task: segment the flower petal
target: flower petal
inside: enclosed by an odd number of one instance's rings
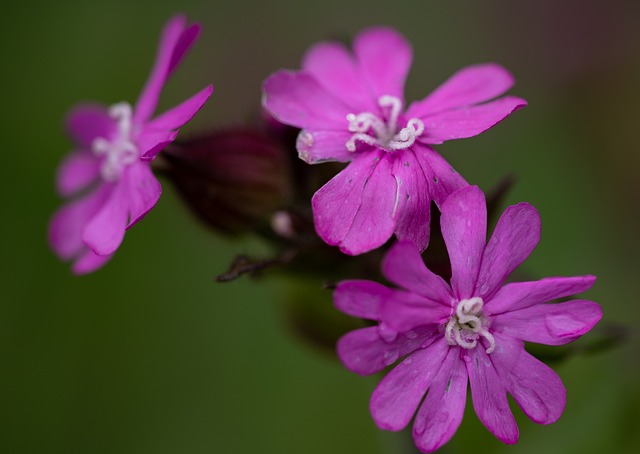
[[[476,106],[465,107],[455,110],[449,110],[435,114],[421,117],[424,124],[424,131],[418,140],[426,144],[439,144],[449,140],[473,137],[491,128],[517,110],[526,106],[526,101],[518,97],[508,96],[491,102]]]
[[[202,107],[211,95],[214,87],[210,85],[205,88],[180,104],[165,112],[147,123],[146,126],[151,129],[168,130],[178,129],[189,121]]]
[[[452,193],[469,185],[459,173],[438,153],[428,146],[419,143],[415,143],[412,148],[417,159],[423,169],[425,174],[429,180],[429,192],[432,198],[440,208],[444,202]]]
[[[469,186],[451,194],[441,206],[441,229],[450,259],[452,271],[451,285],[454,295],[460,300],[474,296],[474,291],[486,240],[486,224],[487,218],[485,196],[477,186]]]
[[[352,134],[346,130],[342,131],[326,130],[302,130],[297,137],[296,146],[299,158],[309,164],[314,164],[331,161],[346,162],[351,161],[354,157],[354,153],[349,151],[346,147],[347,141],[351,138]]]
[[[350,255],[357,255],[377,248],[385,243],[393,234],[395,230],[398,200],[398,186],[397,181],[392,174],[391,162],[383,156],[377,163],[369,179],[365,183],[361,193],[361,201],[350,228],[347,234],[338,245],[341,251]]]
[[[88,151],[78,151],[68,154],[58,168],[56,179],[58,193],[64,197],[70,196],[84,189],[92,183],[99,177],[100,167],[100,163],[96,156]]]
[[[445,324],[450,315],[451,309],[451,305],[446,305],[439,301],[433,301],[415,293],[407,292],[399,290],[395,290],[386,298],[382,302],[380,310],[380,317],[385,326],[392,330],[392,332],[406,332],[428,324],[437,324],[441,325]]]
[[[589,332],[602,316],[602,309],[597,303],[586,300],[575,300],[567,302],[554,304],[539,304],[520,310],[500,314],[494,318],[494,325],[495,329],[508,336],[530,342],[551,345],[561,345],[572,341]]]
[[[152,172],[149,164],[144,162],[140,162],[129,167],[127,171],[123,177],[126,187],[122,190],[128,194],[128,215],[129,223],[126,228],[129,229],[146,215],[156,204],[162,193],[162,189],[160,184]]]
[[[405,240],[413,242],[420,251],[424,251],[428,246],[430,234],[431,199],[429,188],[429,182],[431,178],[431,168],[423,168],[411,149],[402,153],[398,153],[393,162],[393,174],[397,181],[399,194],[397,211],[398,215],[395,231],[396,237],[401,241]]]
[[[104,256],[97,255],[91,250],[85,246],[83,252],[74,262],[72,266],[72,272],[77,275],[83,275],[95,271],[103,266],[113,257],[113,254]]]
[[[178,15],[169,20],[162,31],[154,65],[135,106],[133,121],[137,124],[144,124],[152,115],[157,105],[161,90],[171,73],[180,62],[199,35],[200,27],[195,24],[186,29],[186,17]]]
[[[90,149],[94,139],[100,137],[108,139],[113,135],[116,130],[116,123],[108,114],[107,107],[97,104],[81,104],[73,107],[66,117],[66,128],[68,133],[71,137],[81,148]]]
[[[339,130],[347,130],[349,122],[346,117],[350,113],[351,109],[324,89],[312,75],[304,72],[283,71],[275,73],[266,79],[263,85],[263,105],[276,119],[282,123],[301,128]]]
[[[380,428],[395,431],[403,429],[410,421],[428,389],[432,384],[442,366],[443,361],[451,348],[441,337],[429,346],[414,352],[397,365],[394,369],[385,376],[375,389],[370,402],[370,411],[375,422]]]
[[[590,275],[585,276],[567,277],[552,277],[530,282],[520,282],[510,283],[500,288],[490,300],[486,302],[485,310],[487,314],[498,314],[509,311],[515,311],[556,299],[578,294],[591,288],[597,277]]]
[[[142,159],[147,161],[152,159],[169,144],[173,142],[178,135],[178,131],[162,130],[151,129],[145,126],[137,140],[138,149]]]
[[[496,336],[496,342],[501,345],[512,344],[508,348],[501,351],[496,350],[491,356],[496,369],[507,390],[511,394],[525,414],[533,421],[540,424],[549,424],[558,420],[564,410],[566,402],[566,391],[559,376],[550,368],[525,351],[522,343],[516,343],[500,336]],[[501,358],[508,349],[518,350],[516,362],[509,358],[505,361]],[[507,354],[513,357],[513,352]]]
[[[330,245],[337,245],[344,252],[350,255],[356,255],[377,248],[390,238],[395,227],[395,215],[397,184],[391,173],[391,165],[382,151],[372,152],[361,155],[314,194],[312,202],[316,230],[320,237]]]
[[[496,351],[489,356],[483,348],[475,348],[468,351],[469,360],[466,365],[471,387],[473,406],[478,417],[488,430],[504,443],[513,444],[517,442],[519,433],[517,425],[509,406],[506,394],[506,385],[496,371],[496,367],[492,362],[492,357]],[[496,343],[496,350],[502,344]]]
[[[393,245],[384,258],[382,266],[383,273],[390,282],[410,291],[423,296],[431,300],[445,305],[450,303],[453,298],[451,290],[448,284],[439,276],[430,271],[425,265],[421,255],[413,243],[402,241]]]
[[[336,42],[322,42],[312,47],[305,55],[303,59],[302,69],[313,76],[324,88],[336,98],[342,100],[351,108],[353,113],[359,113],[365,111],[373,112],[379,107],[363,82],[363,75],[350,52],[343,44]]]
[[[507,277],[528,257],[539,242],[541,225],[539,213],[533,206],[527,203],[520,203],[507,208],[499,220],[492,236],[485,249],[475,291],[484,299],[489,299],[502,285]]]
[[[82,232],[85,226],[89,221],[102,207],[110,195],[113,188],[112,184],[102,184],[96,190],[81,198],[70,202],[60,208],[54,215],[49,225],[48,234],[49,243],[56,254],[63,260],[69,260],[81,253],[85,247],[82,238]]]
[[[460,358],[459,350],[452,347],[447,355],[429,390],[427,395],[416,416],[413,428],[413,437],[419,450],[426,453],[435,451],[449,441],[456,431],[462,420],[466,401],[468,377],[464,363]]]
[[[499,65],[491,63],[469,66],[458,71],[423,100],[412,103],[407,112],[407,118],[424,116],[452,109],[474,105],[495,98],[508,90],[514,85],[514,78],[506,69]]]
[[[354,41],[354,51],[359,64],[362,69],[363,77],[371,88],[376,99],[384,95],[391,95],[403,100],[404,85],[412,60],[412,50],[410,45],[404,37],[391,28],[375,27],[363,31],[357,35]]]
[[[424,327],[409,333],[400,333],[392,340],[383,338],[380,334],[380,327],[373,326],[352,331],[341,337],[337,344],[337,354],[347,369],[361,375],[369,375],[379,371],[392,364],[399,358],[419,348],[423,345],[429,345],[437,336],[437,330],[434,326]]]
[[[97,213],[89,221],[83,229],[82,239],[86,245],[98,255],[112,255],[117,249],[122,241],[128,221],[128,202],[129,194],[124,190],[125,186],[122,179],[115,184],[113,191]]]
[[[382,301],[390,296],[393,291],[385,286],[373,281],[361,280],[349,280],[340,282],[337,286],[333,295],[335,306],[341,311],[349,315],[371,320],[380,320],[380,308]]]

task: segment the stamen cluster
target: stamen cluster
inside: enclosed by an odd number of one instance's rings
[[[448,344],[453,346],[457,345],[465,349],[471,349],[476,347],[478,340],[480,336],[485,337],[491,346],[486,349],[486,353],[491,354],[495,348],[495,342],[494,338],[488,330],[488,320],[482,316],[482,310],[484,303],[481,297],[473,297],[473,298],[462,300],[457,304],[455,315],[453,314],[445,326],[445,337]]]
[[[346,116],[349,123],[348,131],[355,133],[346,143],[346,148],[351,152],[356,151],[356,141],[360,141],[366,144],[379,147],[390,151],[405,149],[413,145],[415,141],[424,131],[424,123],[419,118],[411,118],[401,130],[397,132],[398,118],[402,108],[402,102],[399,98],[385,94],[379,98],[378,103],[381,108],[390,108],[386,122],[378,116],[370,112],[363,112],[358,114],[350,113]]]
[[[139,152],[137,147],[132,140],[132,108],[130,104],[126,102],[121,102],[111,106],[108,112],[110,117],[117,121],[117,130],[115,136],[110,140],[102,137],[98,137],[94,139],[91,145],[92,152],[99,157],[104,157],[100,169],[100,175],[106,181],[113,182],[119,179],[125,167],[135,163],[139,157]]]

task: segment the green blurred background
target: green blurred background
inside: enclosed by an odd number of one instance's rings
[[[636,326],[640,317],[638,294],[640,162],[640,4],[636,1],[411,1],[225,2],[192,0],[116,1],[13,2],[0,13],[0,47],[2,51],[2,132],[6,140],[0,172],[2,264],[0,316],[0,453],[401,453],[408,436],[378,432],[368,414],[368,398],[378,378],[361,378],[345,370],[335,359],[300,340],[288,326],[284,310],[289,283],[281,279],[242,280],[223,285],[213,281],[237,252],[264,254],[266,248],[253,238],[231,242],[208,231],[190,216],[168,183],[157,207],[129,233],[114,259],[98,273],[77,278],[51,254],[46,241],[47,221],[60,202],[53,190],[54,169],[71,146],[61,127],[65,113],[75,102],[92,99],[106,103],[136,99],[152,63],[159,31],[176,10],[203,24],[203,36],[164,91],[160,109],[171,106],[213,81],[215,95],[183,134],[245,122],[258,111],[261,81],[276,68],[297,68],[304,50],[319,39],[349,38],[364,26],[383,24],[397,27],[413,43],[415,59],[407,87],[407,99],[421,98],[461,66],[493,60],[511,69],[518,81],[512,93],[526,98],[530,105],[494,129],[474,139],[446,144],[438,149],[471,182],[487,190],[511,172],[518,180],[508,202],[529,201],[541,211],[544,228],[542,242],[525,266],[534,276],[596,274],[599,280],[587,296],[603,305],[605,323],[622,323],[630,334],[617,348],[595,354],[575,356],[555,366],[568,389],[568,407],[559,422],[546,428],[530,422],[516,409],[522,435],[517,447],[502,446],[479,424],[470,405],[460,430],[442,452],[590,453],[635,451],[640,443],[640,367]]]

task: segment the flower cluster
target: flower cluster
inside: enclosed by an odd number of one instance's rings
[[[347,333],[338,343],[338,355],[347,368],[359,374],[372,374],[404,358],[378,385],[369,403],[372,415],[379,428],[397,431],[406,427],[414,416],[413,437],[420,451],[433,452],[449,440],[461,422],[466,399],[467,382],[471,385],[473,405],[483,424],[504,443],[516,443],[519,432],[507,400],[508,392],[533,421],[544,425],[558,420],[565,406],[565,390],[557,374],[524,350],[524,341],[555,345],[570,342],[590,330],[601,317],[600,306],[590,301],[576,300],[558,304],[543,304],[589,289],[595,280],[593,276],[547,279],[503,285],[508,276],[531,252],[540,239],[540,220],[536,209],[525,203],[510,207],[501,218],[489,243],[485,247],[487,216],[484,194],[475,186],[469,186],[431,146],[448,140],[476,136],[527,104],[513,95],[496,99],[513,85],[513,78],[504,68],[491,63],[462,69],[423,100],[413,103],[404,112],[403,87],[411,60],[411,48],[401,35],[388,28],[371,28],[360,33],[354,40],[353,55],[339,42],[318,43],[305,55],[300,72],[280,71],[265,80],[263,105],[278,121],[301,128],[296,145],[300,158],[311,164],[329,161],[350,162],[346,168],[315,193],[312,202],[316,231],[324,241],[353,256],[382,246],[394,234],[399,240],[387,254],[382,268],[386,278],[401,288],[393,289],[371,281],[343,281],[333,294],[337,308],[350,315],[374,321],[379,324]],[[429,245],[430,202],[435,202],[441,210],[441,230],[449,255],[452,272],[450,285],[423,265],[420,253]]]
[[[406,105],[402,92],[413,55],[409,43],[393,29],[377,27],[358,33],[351,51],[339,42],[321,42],[307,51],[300,71],[278,71],[265,80],[262,105],[279,126],[271,131],[236,128],[186,141],[163,154],[161,171],[174,182],[195,213],[211,226],[225,232],[256,231],[279,246],[289,247],[274,263],[285,264],[311,243],[309,235],[353,257],[382,247],[395,235],[397,239],[384,256],[382,272],[395,288],[369,280],[343,280],[337,286],[333,298],[339,311],[374,323],[347,333],[338,340],[338,356],[349,370],[366,376],[396,364],[377,386],[369,405],[375,423],[382,429],[401,430],[413,420],[413,438],[421,452],[434,452],[451,438],[461,423],[469,384],[474,409],[487,429],[505,443],[516,443],[519,431],[506,396],[510,394],[530,419],[543,425],[557,421],[565,408],[566,391],[558,375],[524,349],[525,341],[557,346],[573,341],[590,330],[602,317],[600,306],[589,300],[552,301],[588,290],[595,282],[595,276],[553,277],[536,281],[505,283],[513,271],[526,259],[539,242],[541,221],[536,208],[524,202],[510,207],[503,214],[487,244],[487,204],[480,188],[468,184],[432,147],[445,141],[471,137],[489,129],[526,104],[522,98],[502,95],[515,83],[509,72],[497,64],[481,64],[461,69],[424,99]],[[177,15],[164,26],[154,68],[135,106],[122,102],[110,106],[80,105],[69,114],[67,127],[77,146],[59,168],[57,184],[61,196],[73,198],[53,216],[49,229],[51,247],[64,260],[73,260],[73,272],[80,274],[96,270],[109,260],[122,242],[125,231],[143,218],[158,200],[162,191],[150,164],[206,102],[212,92],[212,85],[161,115],[152,118],[162,87],[198,36],[200,28]],[[330,161],[349,163],[313,194],[309,216],[307,193],[298,186],[310,174],[296,173],[286,154],[287,126],[295,128],[297,156],[310,165]],[[421,256],[430,242],[432,201],[440,211],[440,228],[451,266],[450,283],[426,267]],[[239,259],[226,280],[267,265],[244,258]],[[318,270],[335,257],[311,247],[311,262]],[[305,206],[293,206],[301,197]]]

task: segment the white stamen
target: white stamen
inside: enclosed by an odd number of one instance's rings
[[[132,127],[132,108],[126,101],[112,105],[109,109],[109,116],[116,120],[117,124],[116,132],[113,138],[109,140],[102,137],[95,138],[91,145],[93,153],[97,156],[104,156],[100,169],[100,173],[103,179],[110,182],[117,181],[120,177],[125,167],[135,163],[139,158],[139,154],[138,149],[131,139]]]
[[[471,349],[477,346],[479,337],[482,336],[489,342],[490,346],[485,350],[487,354],[491,354],[495,348],[495,341],[493,335],[488,331],[487,320],[482,316],[483,300],[477,296],[472,298],[463,300],[458,303],[456,308],[455,315],[452,315],[445,326],[445,338],[448,344],[453,346],[457,345],[465,349]]]
[[[410,118],[405,127],[398,131],[398,120],[402,107],[402,102],[399,98],[385,94],[379,98],[378,103],[380,107],[388,110],[386,122],[376,115],[370,112],[362,112],[358,114],[350,113],[346,117],[349,122],[348,130],[354,134],[345,144],[347,150],[354,152],[356,148],[356,142],[359,141],[369,145],[378,146],[389,151],[393,151],[407,148],[414,144],[416,139],[424,132],[424,123],[418,118]]]

